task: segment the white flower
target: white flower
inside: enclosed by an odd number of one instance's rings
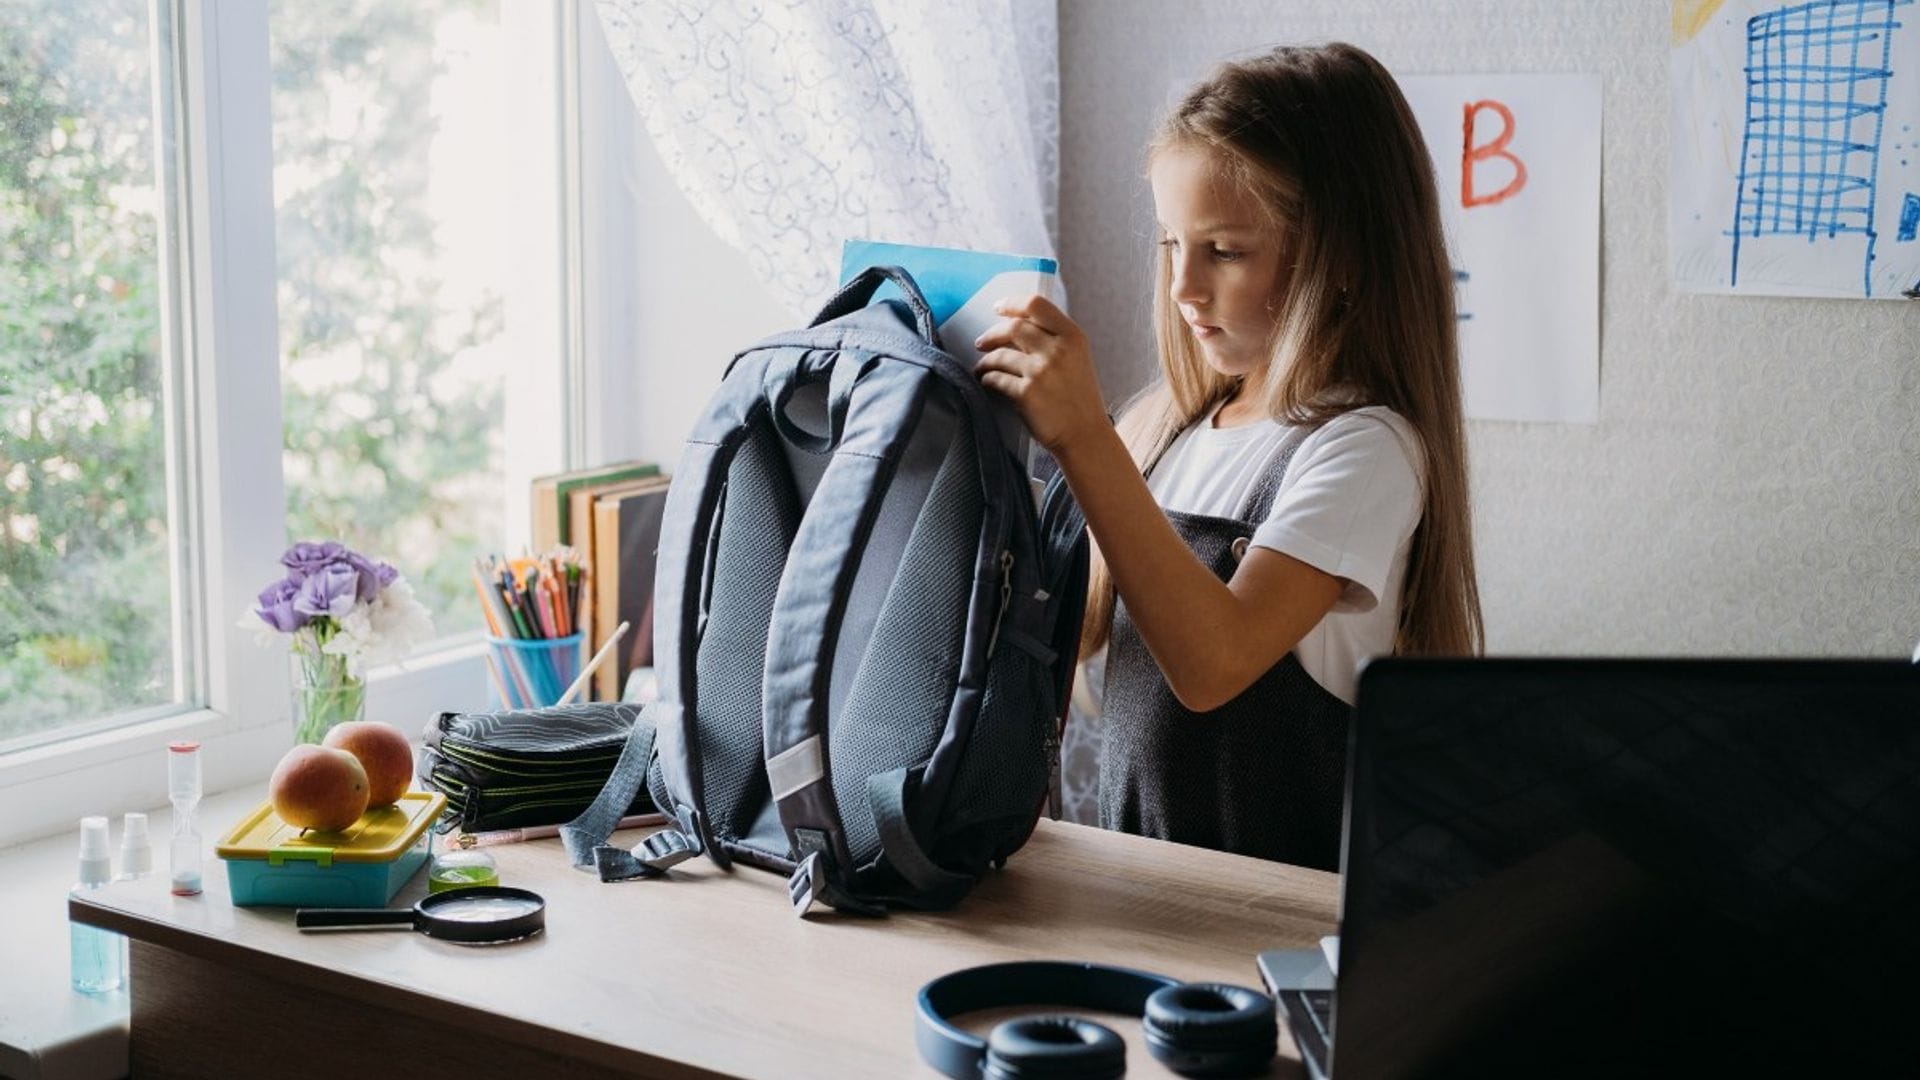
[[[404,577],[397,577],[369,602],[355,604],[343,615],[336,618],[340,628],[323,647],[324,653],[345,656],[350,674],[357,678],[364,678],[369,669],[401,660],[417,646],[433,638],[434,632],[429,612],[415,597],[413,590]]]

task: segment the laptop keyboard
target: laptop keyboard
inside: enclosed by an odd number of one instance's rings
[[[1307,1007],[1305,1011],[1311,1019],[1323,1044],[1330,1044],[1332,1036],[1332,1012],[1333,992],[1309,990],[1297,992]]]
[[[1277,1000],[1284,1012],[1290,1032],[1306,1066],[1309,1076],[1322,1079],[1329,1075],[1329,1062],[1332,1039],[1332,1008],[1333,992],[1329,990],[1284,990],[1277,995]]]

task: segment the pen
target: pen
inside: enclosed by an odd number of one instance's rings
[[[454,843],[461,848],[479,847],[515,843],[558,836],[560,825],[541,825],[476,833],[464,833]],[[615,830],[666,824],[664,814],[650,813],[623,817],[616,823]]]

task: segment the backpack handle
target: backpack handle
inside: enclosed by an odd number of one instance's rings
[[[891,281],[898,287],[914,317],[917,329],[925,341],[938,347],[939,339],[931,308],[919,287],[909,272],[897,265],[875,265],[866,268],[852,278],[829,299],[808,327],[815,327],[865,307],[883,282]]]
[[[793,349],[778,357],[767,366],[763,379],[764,390],[773,424],[787,441],[812,453],[828,453],[837,446],[842,435],[854,385],[872,365],[873,355],[848,350],[830,351]],[[827,433],[816,436],[796,424],[786,411],[793,395],[802,385],[820,380],[824,376],[827,381]]]

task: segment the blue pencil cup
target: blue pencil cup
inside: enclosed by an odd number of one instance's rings
[[[553,706],[578,676],[581,666],[582,634],[555,639],[513,639],[488,637],[489,699],[493,706],[520,709]]]

